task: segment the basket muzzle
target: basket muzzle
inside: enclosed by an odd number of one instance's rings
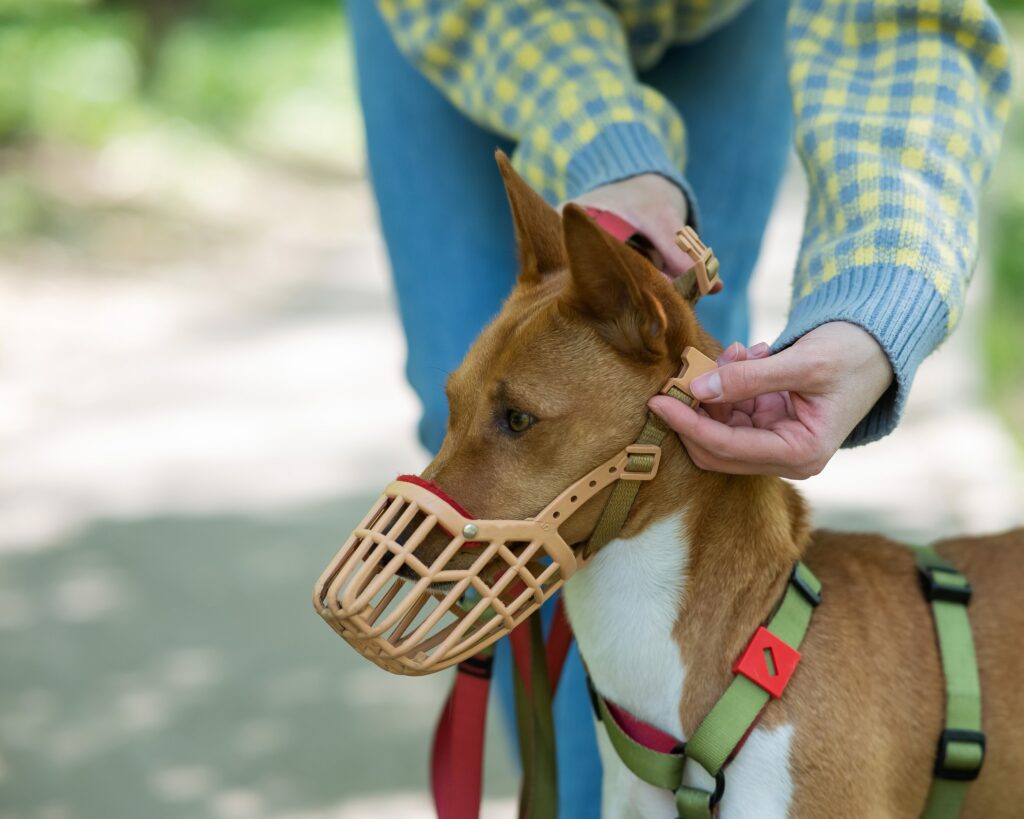
[[[645,437],[651,418],[638,440],[567,487],[535,517],[519,520],[477,520],[433,483],[416,476],[402,476],[390,483],[314,586],[313,608],[357,651],[387,671],[417,676],[441,670],[479,653],[522,623],[559,589],[582,564],[558,530],[593,497],[616,482],[651,481],[657,474],[661,457],[660,443],[667,429],[660,421],[653,439]],[[715,362],[691,346],[683,350],[681,372],[664,384],[660,392],[698,406],[690,390],[690,381],[715,367]],[[619,516],[618,531],[632,502],[631,498]]]
[[[523,622],[551,597],[578,568],[577,558],[558,530],[588,500],[617,480],[649,481],[656,475],[661,453],[660,446],[631,445],[572,484],[535,517],[522,520],[476,520],[434,484],[414,476],[402,476],[390,483],[317,582],[312,596],[315,609],[353,648],[387,671],[417,676],[443,669],[480,652]],[[650,466],[642,471],[630,471],[630,459],[639,456]]]

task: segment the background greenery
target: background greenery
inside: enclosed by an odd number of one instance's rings
[[[279,161],[348,172],[359,167],[360,137],[350,62],[338,5],[325,0],[0,0],[0,49],[6,69],[0,73],[0,148],[40,140],[97,149],[123,133],[156,128],[189,133],[189,138],[211,140]],[[1014,109],[1001,160],[988,194],[987,227],[995,275],[985,336],[986,367],[992,398],[1016,430],[1024,429],[1024,238],[1024,111]],[[56,229],[53,205],[7,157],[0,189],[0,236]],[[1004,0],[997,4],[1016,43],[1024,42],[1024,1]]]
[[[1024,40],[1024,1],[1015,0],[997,5],[1015,44],[1016,70],[1016,100],[1004,139],[1004,147],[988,192],[987,230],[994,274],[992,291],[988,305],[989,313],[984,335],[987,374],[992,397],[1020,442],[1024,442],[1024,352],[1024,111],[1020,105],[1022,80],[1020,57]]]

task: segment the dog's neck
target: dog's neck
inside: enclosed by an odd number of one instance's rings
[[[796,491],[777,477],[733,476],[697,471],[674,436],[666,440],[659,476],[643,487],[619,538],[609,544],[567,584],[566,595],[582,653],[602,693],[669,732],[688,736],[731,679],[731,664],[781,594],[794,561],[800,557],[807,539],[804,505]],[[663,698],[673,699],[681,721],[674,722]]]

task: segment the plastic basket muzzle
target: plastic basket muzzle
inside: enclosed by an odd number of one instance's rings
[[[317,582],[313,595],[314,607],[333,629],[361,654],[383,668],[394,673],[417,675],[439,671],[479,652],[513,630],[551,597],[577,568],[576,556],[557,530],[585,502],[616,480],[650,480],[656,474],[660,448],[633,444],[568,487],[535,518],[523,520],[475,520],[435,486],[419,478],[404,476],[390,483]],[[627,470],[629,456],[639,454],[654,455],[654,470],[633,474]],[[427,561],[416,552],[425,543],[433,556]],[[451,565],[457,555],[464,565],[467,554],[473,560],[461,569]]]

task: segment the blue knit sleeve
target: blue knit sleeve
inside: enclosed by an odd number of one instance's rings
[[[978,253],[978,194],[995,158],[1009,106],[1010,54],[1007,38],[990,8],[979,0],[794,0],[788,20],[787,59],[794,104],[796,145],[806,171],[810,192],[805,233],[795,274],[791,315],[775,347],[780,350],[820,324],[843,319],[865,328],[886,351],[895,373],[895,384],[851,434],[846,446],[868,443],[889,433],[898,421],[917,367],[956,326]]]
[[[595,0],[564,0],[555,4],[538,0],[418,2],[411,0],[380,0],[380,8],[400,50],[457,108],[479,124],[517,141],[512,162],[525,179],[552,203],[571,199],[598,186],[643,173],[656,172],[676,183],[693,203],[692,194],[682,172],[686,153],[685,127],[679,114],[664,96],[637,80],[623,23],[608,4]]]

